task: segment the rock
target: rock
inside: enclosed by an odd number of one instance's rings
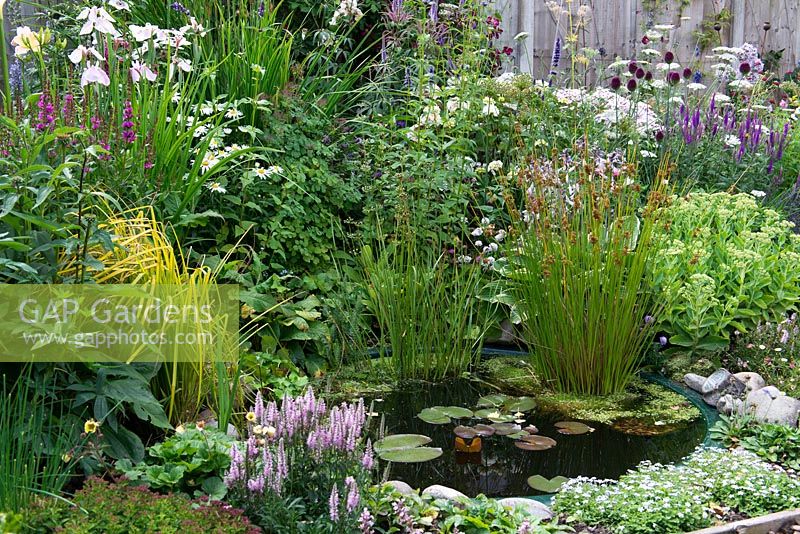
[[[406,495],[414,493],[414,491],[410,485],[405,482],[398,480],[390,480],[383,485],[388,485],[401,494]]]
[[[467,499],[466,495],[454,489],[439,485],[431,485],[422,491],[422,496],[428,495],[435,499],[443,499],[452,501],[457,500]]]
[[[706,379],[701,388],[700,392],[704,394],[720,391],[728,385],[732,376],[730,372],[725,369],[721,368],[713,373]]]
[[[703,385],[707,378],[697,374],[691,373],[687,373],[683,379],[685,384],[691,389],[697,392],[701,392]]]
[[[720,400],[722,396],[723,396],[721,392],[717,391],[706,393],[702,395],[704,402],[709,405],[716,407]]]
[[[725,415],[730,415],[734,413],[740,413],[744,405],[744,402],[730,394],[725,394],[716,402],[716,409],[721,413]]]
[[[766,383],[762,376],[757,373],[751,372],[741,372],[734,374],[734,377],[744,383],[748,392],[757,390],[762,388],[766,386]]]
[[[532,516],[546,520],[552,518],[553,514],[550,508],[542,503],[534,499],[516,497],[502,498],[498,502],[505,507],[518,509]]]
[[[749,393],[745,402],[745,411],[753,415],[756,420],[760,422],[775,423],[794,427],[797,426],[800,415],[800,401],[794,398],[782,394],[778,389],[773,386],[768,386]]]

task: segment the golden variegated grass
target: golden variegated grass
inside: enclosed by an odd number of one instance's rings
[[[215,284],[220,267],[212,269],[202,264],[193,266],[188,263],[179,246],[169,240],[165,226],[156,219],[155,212],[151,207],[128,210],[120,213],[107,212],[104,222],[98,228],[109,233],[115,245],[114,250],[103,250],[97,247],[88,251],[103,267],[88,270],[94,281],[100,284],[130,284],[152,286],[180,286],[179,298],[189,304],[205,301]],[[152,384],[155,395],[166,402],[167,414],[172,424],[194,420],[205,404],[232,406],[232,399],[241,398],[241,392],[232,381],[225,385],[226,377],[218,365],[211,367],[214,356],[208,352],[214,348],[200,343],[189,346],[174,346],[171,354],[164,355],[165,362]],[[231,336],[225,329],[224,318],[216,317],[211,325],[195,324],[196,333],[211,331],[215,336],[222,336],[222,350],[227,354],[238,355],[239,336]],[[61,275],[68,276],[75,271],[76,257],[62,262]],[[237,361],[225,361],[228,378],[238,376]],[[178,354],[178,350],[197,352],[191,355]],[[133,353],[128,361],[135,361],[137,355]],[[213,387],[215,375],[218,382],[217,389]]]

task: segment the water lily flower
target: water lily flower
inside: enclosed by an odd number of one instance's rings
[[[51,37],[51,33],[49,29],[44,29],[34,33],[28,26],[16,27],[16,36],[12,39],[11,44],[15,46],[15,57],[22,58],[29,52],[39,52],[42,45],[48,43]]]
[[[134,83],[138,83],[142,77],[151,82],[155,81],[157,77],[156,73],[150,69],[148,65],[141,63],[137,61],[133,61],[130,71],[131,78]]]
[[[94,56],[98,60],[103,62],[104,58],[94,47],[87,47],[80,45],[70,53],[68,57],[73,64],[78,64],[85,60],[89,59],[90,56]]]
[[[118,37],[122,34],[114,27],[115,20],[104,8],[95,6],[90,8],[84,8],[76,18],[79,20],[86,20],[79,33],[81,35],[86,35],[91,33],[96,30],[101,33],[112,35],[114,37]]]
[[[89,64],[81,76],[81,88],[91,83],[98,83],[107,87],[110,85],[110,79],[107,73],[97,64]]]

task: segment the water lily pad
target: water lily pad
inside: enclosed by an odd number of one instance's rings
[[[532,425],[527,426],[522,429],[529,434],[533,435],[534,434],[538,434],[539,430],[536,426]]]
[[[480,453],[482,446],[482,442],[481,438],[477,437],[470,440],[466,440],[456,436],[455,443],[455,451],[458,453],[465,453],[469,454]]]
[[[505,408],[509,411],[514,412],[527,412],[533,410],[536,406],[536,402],[533,398],[529,397],[518,397],[508,399],[504,404]]]
[[[520,448],[526,450],[532,450],[537,451],[550,449],[556,445],[556,441],[549,437],[536,435],[532,436],[530,435],[520,439],[520,441],[515,442],[515,445]]]
[[[457,426],[454,430],[455,435],[461,438],[466,440],[470,440],[477,436],[478,432],[473,428],[465,426]]]
[[[528,432],[520,431],[510,434],[506,435],[505,437],[513,439],[521,439],[521,438],[529,436]]]
[[[462,419],[469,418],[473,417],[473,411],[466,408],[455,406],[449,406],[445,407],[441,406],[434,406],[433,409],[438,411],[445,415],[454,419]]]
[[[514,418],[511,414],[503,413],[499,410],[495,408],[489,408],[476,411],[474,415],[479,418],[484,419],[488,419],[495,423],[499,423],[510,422],[514,420]]]
[[[556,429],[557,427],[559,433],[567,435],[578,435],[585,434],[590,432],[594,432],[595,429],[583,423],[571,421],[565,422],[559,422],[555,423]]]
[[[473,428],[477,435],[482,436],[490,436],[495,434],[496,430],[492,426],[483,424],[476,424]]]
[[[419,413],[417,417],[426,422],[432,424],[446,424],[450,422],[451,418],[442,412],[437,409],[433,408],[425,408]]]
[[[432,441],[430,437],[417,434],[398,434],[396,435],[390,435],[376,442],[373,447],[376,453],[381,453],[390,451],[407,449],[419,447],[427,444]]]
[[[479,398],[477,405],[479,407],[499,407],[504,405],[509,399],[506,395],[498,394],[493,394],[495,395],[490,395]]]
[[[417,463],[429,461],[437,458],[443,454],[442,448],[422,447],[415,448],[389,451],[383,453],[379,456],[382,460],[397,463]]]
[[[508,422],[502,422],[491,425],[495,430],[496,435],[503,436],[516,433],[521,431],[521,427],[516,424]]]
[[[548,479],[540,475],[533,475],[527,479],[527,482],[530,487],[538,491],[545,493],[557,493],[563,484],[569,480],[568,478],[562,476],[558,476]]]

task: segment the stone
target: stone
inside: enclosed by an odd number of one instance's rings
[[[534,499],[516,497],[502,498],[498,502],[503,506],[520,510],[529,515],[545,520],[551,519],[553,517],[553,513],[549,507]]]
[[[706,393],[702,395],[704,402],[709,405],[716,407],[720,400],[722,396],[722,392],[718,391],[714,391],[712,392]]]
[[[766,386],[766,383],[763,377],[757,373],[753,372],[741,372],[739,373],[735,373],[734,377],[745,384],[746,389],[748,392],[757,390],[762,388]]]
[[[778,389],[773,386],[769,386],[750,392],[747,396],[745,403],[745,409],[746,413],[750,413],[757,421],[761,422],[781,424],[794,427],[797,426],[800,415],[800,401],[794,398],[782,394]]]
[[[701,388],[700,392],[704,394],[720,391],[728,385],[732,376],[730,372],[725,369],[721,368],[713,373],[706,379]]]
[[[725,415],[730,415],[734,413],[738,414],[742,412],[744,403],[741,399],[737,398],[730,394],[725,394],[716,402],[716,409],[721,413]]]
[[[414,493],[414,491],[410,485],[405,482],[398,480],[389,480],[384,485],[390,486],[399,493],[404,495],[408,495]]]
[[[440,485],[431,485],[422,491],[422,496],[428,495],[435,499],[441,499],[453,501],[467,499],[466,495],[454,489]]]
[[[697,392],[701,392],[703,385],[707,378],[697,374],[689,373],[684,376],[684,383],[691,389]]]

